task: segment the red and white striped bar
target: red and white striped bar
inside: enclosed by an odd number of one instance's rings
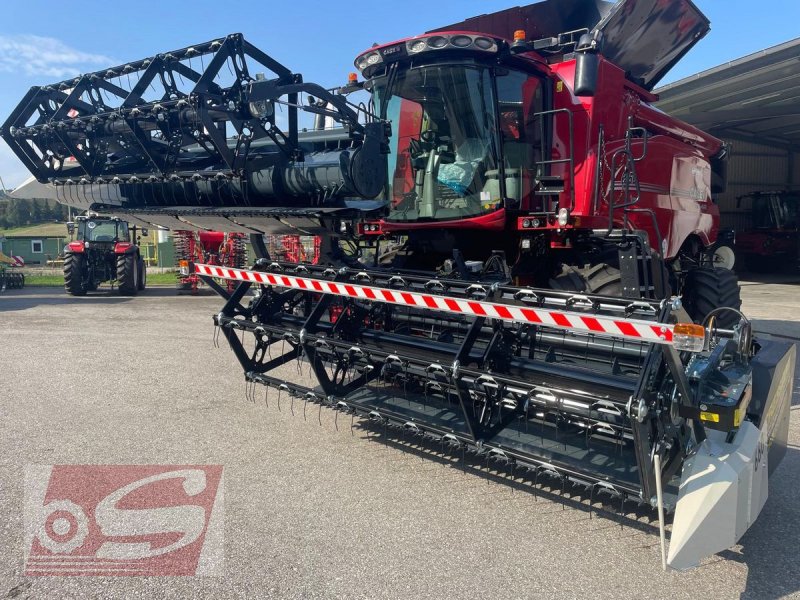
[[[401,291],[380,287],[330,281],[313,278],[215,266],[195,263],[195,269],[198,274],[229,280],[256,283],[317,293],[328,294],[462,315],[498,319],[506,321],[537,325],[661,344],[674,344],[673,325],[656,323],[633,319],[620,319],[604,316],[592,316],[575,312],[549,310],[443,296],[425,293]]]

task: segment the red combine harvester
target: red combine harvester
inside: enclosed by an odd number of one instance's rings
[[[658,510],[664,562],[681,569],[734,544],[757,517],[767,498],[767,479],[785,453],[795,362],[794,345],[754,338],[751,324],[739,310],[739,289],[733,272],[713,267],[722,238],[713,193],[724,187],[726,148],[721,141],[653,108],[655,84],[708,30],[708,21],[689,0],[624,0],[616,4],[589,0],[550,0],[464,21],[426,34],[370,48],[355,60],[364,80],[331,90],[306,81],[235,34],[56,84],[32,89],[2,127],[2,135],[39,181],[54,185],[63,201],[173,228],[181,221],[206,230],[249,231],[257,259],[249,270],[195,263],[195,271],[226,300],[214,321],[238,358],[253,396],[256,384],[346,414],[386,436],[409,435],[446,456],[478,456],[480,464],[587,498],[589,505],[609,496],[622,511],[632,502]],[[318,237],[317,261],[293,262],[266,241],[284,235]],[[300,131],[299,110],[341,123],[340,130]],[[314,381],[288,380],[274,370],[292,361],[307,361]],[[665,513],[674,512],[668,558],[664,535]],[[370,93],[367,103],[347,100],[356,89]],[[286,130],[276,127],[277,107],[285,106]],[[237,283],[232,293],[217,283],[219,278]]]

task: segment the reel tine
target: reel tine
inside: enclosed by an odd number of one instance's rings
[[[268,397],[269,385],[266,385],[265,388],[265,405],[268,409]]]

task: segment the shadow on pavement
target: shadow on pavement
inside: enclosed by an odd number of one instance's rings
[[[116,289],[103,288],[99,290],[80,297],[70,296],[60,288],[43,288],[30,287],[19,290],[8,290],[0,295],[0,312],[25,310],[39,306],[50,306],[92,304],[102,305],[117,304],[133,301],[138,298],[159,297],[172,297],[177,295],[176,288],[165,286],[146,289],[135,296],[121,296]]]
[[[737,270],[736,273],[739,279],[740,284],[745,286],[752,285],[787,284],[800,284],[800,273],[796,272],[780,273],[768,273],[745,271],[741,271]]]

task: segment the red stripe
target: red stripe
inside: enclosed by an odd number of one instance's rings
[[[541,323],[541,320],[538,315],[535,311],[529,309],[521,308],[520,310],[527,321],[534,323]]]
[[[494,308],[499,317],[505,319],[513,319],[511,312],[505,307],[501,305],[494,305]]]
[[[652,325],[651,328],[656,335],[663,338],[666,342],[673,342],[673,333],[671,329],[658,325]]]
[[[549,314],[557,325],[564,327],[570,327],[573,325],[570,321],[566,316],[561,313],[554,312],[550,312]]]
[[[312,280],[311,283],[315,290],[319,291],[323,291],[323,288],[319,281],[315,280]]]
[[[290,284],[288,277],[280,276],[280,279],[284,286],[287,287],[291,287]]]
[[[401,293],[401,295],[405,303],[413,306],[416,305],[416,304],[412,295],[408,293]]]
[[[434,298],[431,296],[424,295],[422,297],[426,305],[430,308],[438,308],[438,306]]]
[[[327,286],[330,291],[335,294],[340,294],[339,288],[336,284],[332,283],[327,283]]]
[[[250,279],[250,275],[247,271],[243,271],[240,273],[244,280],[248,281],[252,280]]]
[[[486,313],[481,304],[476,302],[468,302],[468,305],[475,314],[479,316],[486,316]]]
[[[271,274],[266,275],[268,282],[272,285],[276,285],[276,278]]]
[[[356,297],[357,295],[355,290],[352,286],[348,285],[344,285],[347,294],[352,297]]]
[[[444,300],[447,305],[449,309],[455,312],[462,312],[460,307],[456,301],[450,298],[444,298]]]
[[[226,270],[227,276],[228,278],[235,279],[236,277],[236,275],[234,271],[230,269],[228,269]]]
[[[374,300],[376,297],[374,291],[370,288],[363,288],[364,291],[367,298]]]
[[[307,289],[307,284],[305,279],[299,278],[295,281],[297,281],[299,287],[303,289]]]
[[[216,275],[219,277],[225,277],[224,270],[220,268],[215,268]]]
[[[600,332],[604,332],[604,329],[597,319],[590,317],[585,316],[580,318],[584,323],[591,331]]]
[[[263,283],[263,278],[260,273],[256,272],[252,274],[253,275],[256,281],[260,283]]]
[[[627,322],[623,321],[614,321],[615,324],[624,335],[631,337],[641,337],[640,333],[636,329],[633,325]]]
[[[396,302],[396,300],[392,292],[388,290],[380,290],[382,294],[387,301],[392,303]]]

